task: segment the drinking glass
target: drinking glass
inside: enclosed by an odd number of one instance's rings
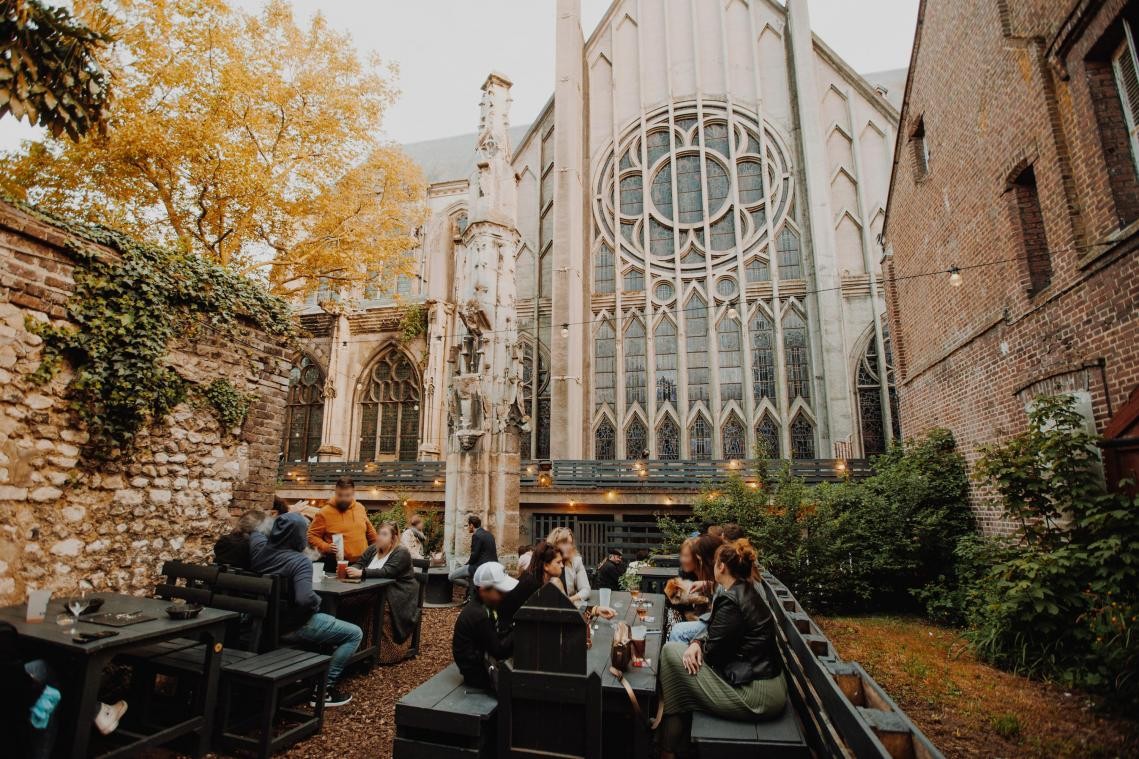
[[[81,614],[86,610],[90,603],[85,589],[80,588],[77,594],[68,599],[68,608],[74,617],[74,623],[71,629],[71,633],[74,634]]]
[[[630,593],[632,600],[632,604],[635,606],[639,606],[639,597],[641,592],[640,589],[635,587],[630,589]]]

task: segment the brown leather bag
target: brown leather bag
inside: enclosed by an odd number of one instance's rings
[[[611,665],[614,670],[621,673],[626,672],[632,662],[633,652],[631,641],[631,630],[626,622],[618,622],[614,630],[611,648]]]

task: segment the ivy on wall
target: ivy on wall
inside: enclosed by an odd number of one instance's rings
[[[75,370],[65,389],[70,407],[85,426],[90,438],[85,452],[89,464],[106,461],[129,449],[138,431],[153,421],[162,419],[186,397],[191,385],[166,361],[173,338],[195,338],[203,329],[233,339],[239,320],[249,320],[273,336],[292,337],[294,330],[288,303],[272,295],[258,283],[196,256],[140,243],[110,229],[65,222],[22,205],[23,210],[73,235],[69,248],[79,263],[74,273],[75,287],[67,307],[72,325],[55,326],[33,321],[34,331],[44,339],[42,361],[32,378],[42,383],[50,380],[65,361]],[[226,380],[215,380],[197,392],[213,406],[224,428],[237,427],[247,415],[251,399]],[[117,260],[89,243],[106,246],[121,254]]]
[[[427,307],[423,304],[411,304],[405,308],[401,316],[398,330],[400,343],[406,345],[415,339],[426,334],[427,328]]]

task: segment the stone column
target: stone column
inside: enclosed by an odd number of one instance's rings
[[[580,21],[580,0],[557,0],[554,122],[553,281],[551,343],[549,347],[551,362],[551,431],[550,454],[553,459],[579,459],[584,457],[584,431],[588,423],[584,411],[585,374],[589,347],[585,279],[586,253],[584,183],[585,159],[584,140],[585,96],[583,68],[583,39]],[[569,335],[563,336],[563,325],[568,325]]]
[[[329,347],[329,362],[324,389],[325,401],[322,435],[322,444],[318,452],[318,461],[345,461],[349,451],[352,407],[352,379],[349,374],[350,350],[343,344],[347,341],[350,330],[347,317],[344,313],[338,313],[332,325]]]
[[[819,458],[832,456],[833,441],[846,439],[853,433],[846,355],[843,334],[843,309],[840,274],[837,267],[825,143],[822,133],[819,96],[816,79],[816,56],[806,0],[789,0],[787,16],[793,95],[798,113],[800,151],[810,245],[808,290],[820,291],[808,296],[812,344],[812,367],[814,376],[823,382],[814,382],[816,399],[814,406],[819,425]]]
[[[458,319],[448,358],[455,360],[447,390],[449,426],[445,503],[446,511],[444,546],[450,557],[469,553],[469,542],[464,527],[468,515],[478,515],[506,554],[517,545],[519,521],[519,430],[526,425],[521,400],[521,346],[517,333],[515,258],[520,240],[516,218],[516,182],[510,160],[508,121],[510,81],[500,74],[491,74],[483,85],[480,128],[476,145],[476,168],[470,180],[468,224],[456,253],[454,292]]]

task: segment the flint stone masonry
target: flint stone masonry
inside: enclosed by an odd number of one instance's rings
[[[40,364],[42,339],[27,330],[29,320],[65,323],[75,261],[68,246],[76,241],[73,233],[48,224],[14,206],[0,203],[0,574],[0,606],[24,601],[28,587],[49,588],[58,593],[73,591],[81,581],[99,590],[139,593],[151,591],[163,560],[207,560],[217,537],[230,529],[233,516],[251,508],[266,508],[271,501],[284,414],[288,366],[285,343],[250,324],[239,325],[240,342],[209,334],[173,345],[169,361],[185,379],[201,383],[225,376],[243,391],[259,396],[238,435],[221,429],[212,411],[188,402],[138,436],[133,452],[98,470],[86,469],[82,448],[88,437],[63,396],[70,375],[67,366],[47,385],[36,385],[28,377]],[[95,246],[112,258],[116,252]]]

